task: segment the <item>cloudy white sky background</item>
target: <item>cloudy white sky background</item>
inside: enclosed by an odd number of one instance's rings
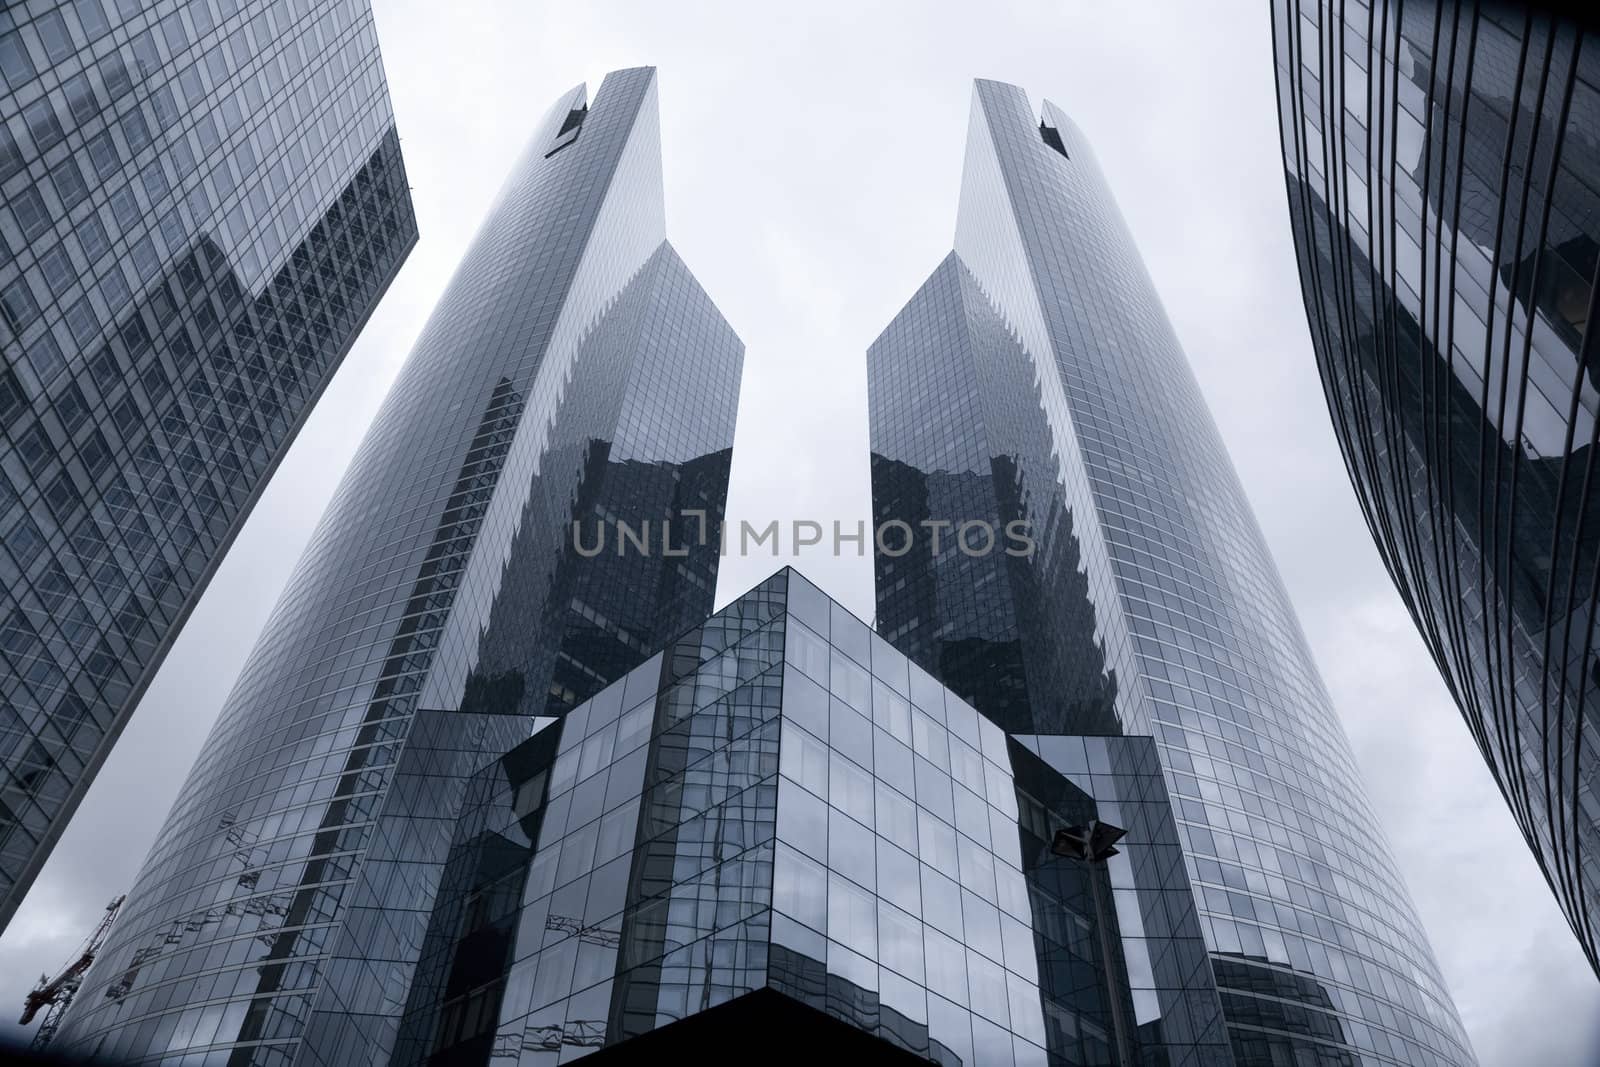
[[[864,350],[951,246],[972,77],[1009,80],[1064,107],[1091,139],[1210,403],[1342,715],[1466,1026],[1486,1067],[1600,1063],[1600,988],[1572,938],[1378,560],[1339,459],[1314,368],[1288,227],[1275,121],[1269,18],[1266,3],[1109,5],[1069,0],[973,4],[534,3],[529,0],[373,0],[422,239],[281,467],[0,946],[0,1027],[10,1027],[36,975],[59,968],[136,871],[223,699],[365,429],[535,121],[561,91],[621,66],[658,65],[669,236],[748,346],[728,518],[856,522],[870,516]],[[864,618],[873,613],[871,560],[831,552],[811,548],[797,565]],[[718,602],[726,602],[786,561],[762,555],[724,560]]]

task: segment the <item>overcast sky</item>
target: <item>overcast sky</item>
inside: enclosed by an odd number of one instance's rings
[[[1338,456],[1313,362],[1288,228],[1275,119],[1269,22],[1266,3],[1105,5],[1077,1],[965,4],[532,3],[527,0],[375,0],[378,27],[422,238],[268,489],[0,945],[0,1026],[10,1027],[36,974],[65,964],[110,898],[128,887],[206,732],[355,447],[533,124],[560,92],[622,66],[658,65],[669,237],[747,345],[729,520],[867,519],[869,508],[864,350],[951,247],[972,78],[1009,80],[1069,111],[1095,147],[1238,467],[1358,755],[1464,1022],[1485,1066],[1586,1067],[1600,1060],[1600,991],[1380,565]],[[864,618],[872,615],[871,562],[811,553],[798,566]],[[761,556],[723,561],[719,604],[751,586],[784,561]]]

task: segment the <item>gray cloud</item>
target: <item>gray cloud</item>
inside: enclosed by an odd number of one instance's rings
[[[560,91],[621,65],[659,65],[669,229],[675,244],[748,345],[730,518],[862,519],[869,515],[864,350],[951,245],[972,77],[999,77],[1060,103],[1091,138],[1198,375],[1294,598],[1472,1038],[1485,1065],[1586,1065],[1600,1058],[1600,992],[1378,562],[1342,469],[1314,369],[1287,228],[1265,4],[1100,5],[1068,3],[746,5],[732,2],[529,4],[515,0],[458,0],[445,8],[412,0],[377,0],[378,23],[423,238],[271,485],[0,948],[0,1003],[17,1006],[34,976],[66,961],[109,898],[129,884],[207,729],[361,435],[536,117]],[[810,551],[800,567],[861,615],[872,615],[871,562]],[[719,591],[723,603],[790,559],[728,558]]]

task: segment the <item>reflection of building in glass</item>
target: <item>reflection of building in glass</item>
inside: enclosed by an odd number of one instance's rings
[[[193,1057],[259,1064],[384,1062],[396,1035],[467,776],[527,737],[536,716],[566,713],[711,610],[743,346],[665,239],[655,75],[648,67],[609,74],[591,103],[580,85],[558,101],[537,131],[419,339],[236,685],[57,1040],[79,1051],[165,1063]],[[580,555],[569,534],[573,523],[670,524],[681,553]]]
[[[1591,963],[1600,970],[1600,672],[1594,611],[1600,574],[1600,486],[1595,483],[1600,389],[1592,324],[1600,259],[1600,86],[1590,61],[1600,41],[1592,34],[1508,7],[1447,4],[1437,10],[1377,4],[1372,14],[1282,2],[1274,4],[1281,127],[1291,215],[1314,348],[1347,468],[1388,569]]]
[[[578,1049],[613,1045],[696,1056],[782,1019],[784,1042],[878,1059],[897,1048],[943,1064],[1113,1063],[1115,1019],[1152,1018],[1124,1036],[1135,1063],[1230,1063],[1215,988],[1153,742],[1148,737],[1009,737],[799,576],[786,569],[667,645],[660,653],[475,775],[456,832],[395,1053],[396,1064],[558,1063]],[[1129,834],[1104,868],[1052,853],[1055,830],[1115,818]],[[1093,878],[1107,901],[1096,910]]]
[[[949,255],[869,351],[874,523],[904,522],[919,533],[903,555],[875,554],[879,631],[1011,732],[1115,733],[1118,669],[1107,662],[1104,636],[1099,634],[1074,515],[1057,481],[1048,425],[1026,413],[1040,410],[1041,393],[1025,351],[958,254]],[[1032,558],[1009,554],[1003,542],[987,551],[978,532],[958,525],[965,520],[1026,524],[1037,546]],[[883,538],[892,553],[899,548],[892,536]]]
[[[282,455],[418,236],[368,4],[325,0],[288,6],[265,1],[85,3],[7,6],[0,18],[0,784],[0,929],[9,921]]]
[[[1150,734],[1166,780],[1236,1060],[1241,1063],[1468,1064],[1474,1057],[1361,785],[1352,754],[1195,380],[1086,141],[1060,109],[1046,101],[1041,121],[1020,88],[980,80],[974,96],[955,248],[872,346],[868,353],[875,521],[950,522],[941,551],[926,545],[896,558],[880,549],[876,561],[878,628],[890,642],[1015,735]],[[1029,521],[1039,549],[1033,558],[966,554],[956,538],[962,520]],[[1146,1025],[1154,1009],[1134,997],[1136,1022]]]

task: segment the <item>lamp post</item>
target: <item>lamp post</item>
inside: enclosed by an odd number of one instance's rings
[[[1109,929],[1108,912],[1101,883],[1101,873],[1106,871],[1106,861],[1120,851],[1113,846],[1126,835],[1126,830],[1096,819],[1092,819],[1085,825],[1076,825],[1055,831],[1050,847],[1055,855],[1081,860],[1087,868],[1106,979],[1114,1040],[1119,1067],[1133,1067],[1134,1061],[1121,999],[1115,978],[1115,957]]]

